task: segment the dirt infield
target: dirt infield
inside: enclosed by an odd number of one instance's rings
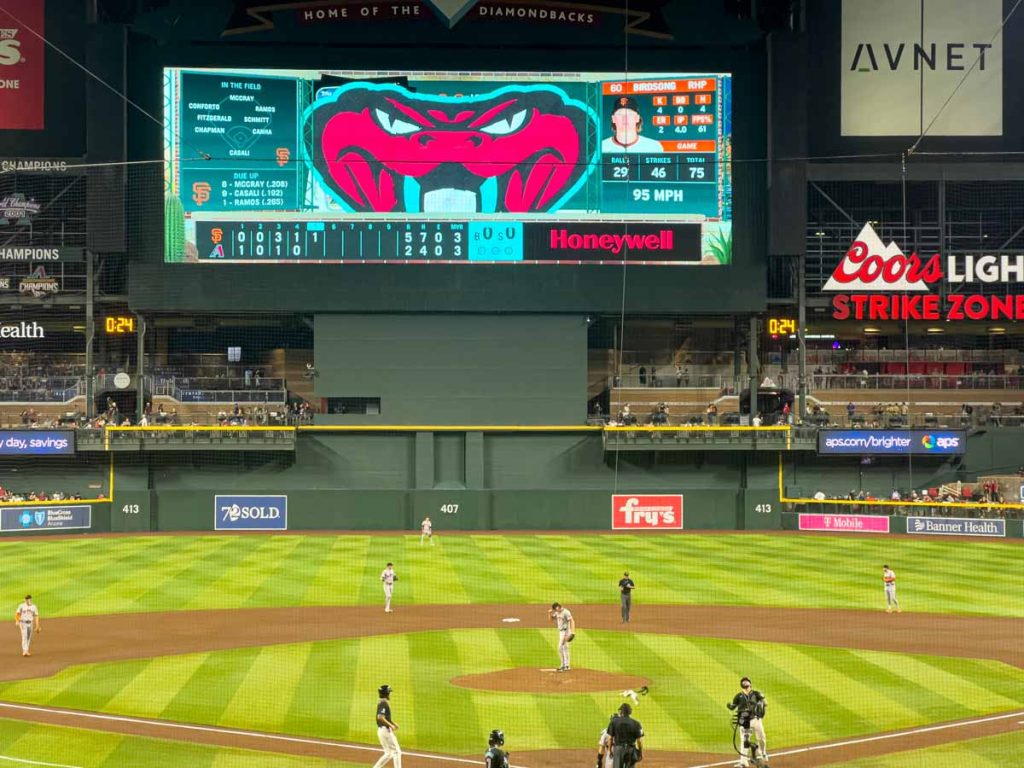
[[[565,673],[559,673],[553,668],[544,669],[518,668],[483,674],[460,676],[449,680],[452,684],[460,687],[493,691],[535,693],[569,693],[619,691],[639,688],[652,682],[646,678],[586,669],[574,669]]]
[[[457,628],[503,628],[508,617],[521,619],[514,627],[551,628],[545,605],[457,605],[399,607],[390,615],[375,607],[323,607],[131,614],[49,619],[33,644],[33,657],[22,658],[15,629],[0,650],[0,681],[45,677],[72,665],[297,642]],[[646,607],[635,614],[629,631],[737,639],[935,655],[995,659],[1024,668],[1024,619],[853,611],[674,605]],[[213,744],[373,763],[379,751],[370,746],[141,720],[0,703],[1,717]],[[814,745],[774,753],[773,766],[801,768],[1021,729],[1022,712],[1015,719],[994,720],[976,719],[964,724],[858,739],[822,751]],[[648,682],[589,670],[562,675],[534,670],[510,670],[452,680],[455,685],[536,692],[576,692],[633,688]],[[593,763],[592,750],[553,750],[515,755],[515,764],[532,768],[556,768]],[[572,606],[580,627],[622,632],[617,604]],[[643,763],[651,768],[678,768],[719,763],[735,756],[727,754],[650,753]],[[438,756],[411,754],[402,764],[416,768],[439,765]]]

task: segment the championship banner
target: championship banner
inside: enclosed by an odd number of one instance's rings
[[[45,47],[43,42],[45,10],[45,0],[0,0],[0,129],[13,130],[42,130],[45,126],[44,104],[45,86]]]

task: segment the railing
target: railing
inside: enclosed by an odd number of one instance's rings
[[[21,403],[68,403],[76,397],[84,395],[85,391],[85,380],[68,380],[74,383],[55,386],[49,385],[44,388],[21,389],[17,388],[0,388],[0,402]]]
[[[656,388],[706,389],[710,388],[719,389],[735,387],[736,378],[730,375],[714,374],[687,374],[679,377],[673,372],[659,371],[652,375],[650,371],[642,376],[637,373],[631,373],[610,377],[607,382],[608,386],[614,388],[641,388],[645,387]]]
[[[285,403],[287,393],[283,390],[203,390],[174,388],[169,394],[180,402],[197,403]]]
[[[952,501],[946,502],[936,499],[931,499],[915,501],[907,499],[897,501],[881,500],[866,500],[824,499],[819,501],[785,500],[783,503],[785,512],[820,514],[838,514],[892,516],[948,517],[991,519],[1024,517],[1024,511],[1017,505],[967,501]]]
[[[147,377],[150,385],[157,394],[169,393],[172,389],[202,390],[283,390],[286,382],[281,378],[275,378],[251,377],[248,382],[242,377],[211,377],[167,376],[157,374]]]
[[[952,374],[859,374],[812,374],[807,377],[810,389],[861,389],[904,390],[908,389],[951,390],[1024,389],[1024,375]]]

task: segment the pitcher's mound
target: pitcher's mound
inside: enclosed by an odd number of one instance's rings
[[[455,677],[450,682],[459,687],[485,690],[533,693],[574,693],[612,691],[635,689],[651,683],[647,678],[587,669],[575,669],[559,673],[551,669],[518,668],[488,673]]]

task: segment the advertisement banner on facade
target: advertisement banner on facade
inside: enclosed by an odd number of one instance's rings
[[[26,429],[24,430],[0,430],[0,456],[74,455],[75,451],[75,430],[44,430]],[[7,326],[0,326],[1,331]]]
[[[611,496],[612,530],[683,530],[683,495],[638,495],[621,494]]]
[[[890,533],[890,518],[886,516],[831,514],[799,514],[799,530],[806,531],[851,532]]]
[[[30,532],[47,530],[74,529],[87,529],[91,527],[92,505],[76,505],[54,506],[33,507],[6,507],[0,510],[0,532]]]
[[[1003,132],[1003,0],[844,0],[842,6],[841,77],[841,134],[845,136],[1001,136]]]
[[[44,31],[45,0],[0,0],[0,130],[44,130],[45,60]]]
[[[907,517],[907,534],[936,535],[976,536],[983,537],[1006,537],[1006,525],[1004,520],[987,519],[916,517]]]
[[[957,430],[894,429],[890,430],[860,429],[848,430],[827,429],[818,431],[818,455],[848,454],[861,455],[960,455],[966,452],[966,432]]]
[[[215,519],[215,530],[287,530],[287,495],[216,495],[214,507]]]

